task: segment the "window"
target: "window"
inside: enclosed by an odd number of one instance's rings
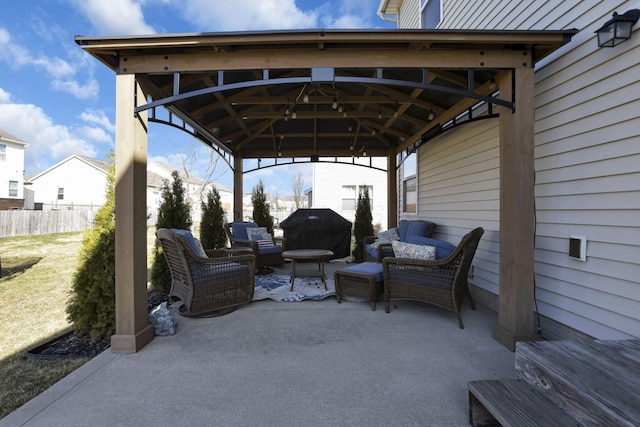
[[[421,28],[426,29],[433,29],[437,28],[441,20],[441,0],[421,0]]]
[[[18,195],[18,181],[9,181],[9,197],[17,197]]]
[[[58,187],[58,197],[57,195],[58,200],[64,200],[64,188],[62,187]]]
[[[416,154],[414,153],[408,156],[402,164],[402,212],[407,213],[417,213],[417,182],[416,171],[417,163]]]
[[[356,185],[342,185],[342,210],[351,210],[355,211],[356,203]]]
[[[6,159],[6,151],[7,145],[5,144],[0,144],[0,161],[5,161]]]

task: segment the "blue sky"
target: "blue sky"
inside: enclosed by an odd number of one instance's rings
[[[348,29],[359,28],[394,28],[393,24],[384,21],[376,15],[380,0],[248,0],[240,1],[218,0],[25,0],[21,1],[3,1],[0,16],[0,128],[16,136],[29,144],[25,152],[25,174],[42,171],[73,154],[105,159],[105,154],[114,149],[115,116],[114,99],[115,75],[103,65],[80,49],[74,41],[74,36],[120,35],[230,31],[330,28]],[[158,124],[151,124],[149,134],[149,158],[173,164],[180,167],[186,164],[196,176],[232,187],[232,173],[223,161],[218,162],[213,172],[209,167],[211,150],[186,134]],[[302,171],[306,189],[311,183],[311,169],[309,165],[278,167],[245,174],[244,192],[249,192],[261,178],[269,193],[283,195],[292,194],[293,177]]]

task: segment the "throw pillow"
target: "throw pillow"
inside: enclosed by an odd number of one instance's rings
[[[399,241],[392,241],[391,244],[396,258],[406,258],[428,260],[435,260],[436,254],[436,248],[432,246],[422,245],[413,244]]]
[[[399,235],[396,227],[395,227],[388,230],[379,232],[378,235],[378,240],[370,244],[370,248],[377,248],[380,244],[387,243],[394,241],[401,240]]]
[[[269,234],[265,227],[256,227],[258,228],[247,229],[247,233],[249,238],[249,240],[253,240],[258,241],[258,247],[270,246],[274,246],[274,242],[272,237],[270,233]]]

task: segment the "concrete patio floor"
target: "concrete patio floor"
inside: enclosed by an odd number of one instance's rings
[[[334,296],[322,301],[283,303],[268,300],[253,302],[223,317],[194,319],[176,315],[177,332],[174,336],[157,337],[137,354],[115,354],[107,350],[22,407],[0,420],[0,426],[215,426],[307,426],[330,425],[368,426],[468,426],[468,406],[467,383],[472,379],[514,378],[514,354],[491,337],[496,314],[481,306],[473,312],[466,303],[461,313],[466,329],[459,329],[453,313],[421,303],[399,301],[392,304],[391,314],[385,313],[382,301],[374,313],[368,303],[346,301],[338,305]],[[328,273],[345,265],[337,262],[326,266]]]

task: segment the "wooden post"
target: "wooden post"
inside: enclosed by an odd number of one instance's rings
[[[494,338],[514,352],[516,341],[527,341],[539,339],[534,330],[534,236],[535,224],[534,201],[534,70],[530,66],[501,72],[498,77],[501,98],[508,99],[515,93],[515,109],[500,107],[500,263],[498,324],[494,328]]]
[[[233,192],[234,196],[233,217],[233,221],[243,221],[243,158],[236,154],[234,157],[234,179]]]
[[[148,322],[147,269],[146,185],[147,153],[147,113],[135,115],[134,111],[136,99],[143,103],[145,98],[133,75],[117,75],[116,80],[116,144],[115,173],[116,257],[115,261],[116,275],[116,334],[111,337],[111,348],[113,352],[126,353],[137,352],[153,339],[153,328]]]

